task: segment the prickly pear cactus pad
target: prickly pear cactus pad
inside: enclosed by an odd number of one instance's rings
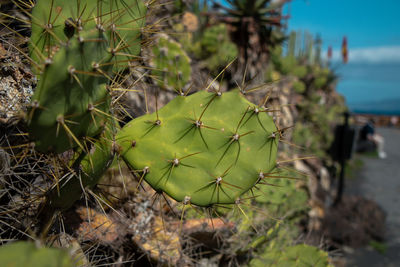
[[[164,192],[176,200],[187,204],[191,203],[200,206],[209,206],[213,204],[233,204],[242,194],[250,189],[264,178],[276,165],[276,155],[279,136],[272,118],[265,112],[265,108],[256,106],[245,99],[238,91],[234,90],[226,93],[201,91],[189,96],[179,96],[157,112],[134,120],[127,124],[116,136],[116,141],[121,148],[120,155],[136,173],[138,178],[143,179],[148,183],[158,192]]]
[[[72,0],[68,1],[60,0],[38,0],[32,11],[32,33],[30,45],[31,57],[38,64],[43,64],[54,52],[61,43],[67,43],[72,36],[89,32],[98,31],[104,33],[109,44],[109,51],[113,51],[114,56],[113,61],[115,70],[127,67],[127,60],[134,60],[136,56],[140,53],[140,43],[141,29],[145,24],[146,6],[144,1],[108,0]]]
[[[107,79],[100,73],[108,71],[106,67],[95,69],[98,62],[109,62],[110,56],[104,54],[105,39],[96,34],[71,39],[68,45],[60,48],[53,58],[51,63],[46,66],[43,73],[40,77],[35,93],[33,97],[28,119],[31,137],[36,141],[36,148],[41,151],[47,151],[62,152],[79,144],[78,139],[82,136],[92,136],[98,133],[107,118],[110,98],[106,85]]]
[[[68,209],[73,205],[75,201],[79,200],[82,195],[82,188],[92,188],[99,182],[103,175],[110,166],[114,159],[113,142],[114,136],[117,129],[117,123],[110,120],[106,125],[104,131],[97,137],[97,141],[91,145],[89,153],[83,153],[79,156],[71,167],[71,169],[78,170],[74,173],[72,173],[64,180],[60,180],[58,186],[53,188],[48,194],[49,206],[56,209]]]
[[[0,247],[0,260],[2,266],[23,267],[70,267],[75,266],[72,261],[68,251],[60,249],[52,248],[44,248],[46,247],[39,248],[32,242],[24,242],[21,241],[9,244]]]
[[[180,91],[189,81],[191,77],[191,72],[190,59],[179,43],[176,42],[166,35],[164,34],[159,34],[156,43],[152,49],[152,56],[151,65],[154,69],[152,72],[158,85],[165,89]]]
[[[325,251],[321,250],[316,247],[301,244],[301,245],[292,246],[286,247],[282,249],[268,249],[262,256],[261,254],[261,259],[254,259],[250,262],[249,266],[253,267],[270,266],[295,267],[304,267],[308,266],[323,267],[332,267],[332,265],[330,264],[328,255]]]
[[[53,151],[59,153],[73,147],[79,146],[84,150],[82,143],[83,137],[92,137],[100,132],[109,114],[110,95],[106,87],[114,81],[112,70],[117,71],[128,67],[128,61],[133,60],[140,51],[140,31],[143,26],[146,9],[144,1],[136,1],[129,3],[124,0],[75,0],[71,1],[55,0],[48,1],[38,0],[32,11],[32,34],[29,45],[34,70],[38,75],[38,85],[34,95],[28,117],[31,138],[36,141],[36,148],[41,152]]]

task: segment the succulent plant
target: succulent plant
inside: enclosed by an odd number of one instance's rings
[[[76,201],[80,199],[85,190],[93,188],[99,181],[103,175],[113,162],[115,152],[114,136],[118,128],[116,122],[112,122],[109,120],[106,125],[105,129],[103,131],[93,144],[89,143],[88,154],[82,151],[76,159],[70,168],[73,170],[65,179],[61,179],[55,187],[48,192],[48,201],[47,206],[56,209],[65,210],[71,207]]]
[[[107,48],[104,52],[113,56],[113,66],[116,71],[126,68],[128,60],[133,60],[140,53],[141,43],[141,29],[144,25],[144,20],[146,13],[146,7],[143,1],[128,2],[124,0],[110,0],[106,1],[88,0],[83,0],[67,1],[61,0],[39,1],[34,6],[32,13],[32,34],[29,44],[31,52],[31,57],[38,69],[36,73],[40,73],[44,69],[41,67],[50,61],[53,55],[62,44],[67,44],[71,37],[83,35],[90,32],[105,36]]]
[[[215,7],[220,10],[218,20],[232,26],[232,41],[237,45],[239,53],[237,64],[237,76],[241,78],[244,74],[244,70],[248,69],[247,75],[253,76],[258,72],[260,72],[268,61],[271,50],[274,46],[281,44],[284,40],[284,36],[277,32],[283,18],[281,14],[281,8],[286,0],[274,3],[270,0],[257,1],[255,0],[237,0],[229,1],[228,7],[222,5],[214,2]]]
[[[293,88],[295,92],[301,94],[305,92],[306,88],[306,87],[304,83],[305,82],[299,81],[295,81],[293,84]]]
[[[72,261],[67,251],[60,249],[52,248],[38,247],[32,242],[26,242],[20,241],[14,243],[8,244],[0,247],[0,259],[2,263],[2,266],[6,266],[21,267],[27,266],[34,267],[70,267],[75,266]]]
[[[146,6],[142,1],[129,3],[124,0],[84,0],[68,1],[56,0],[48,1],[38,0],[32,12],[32,35],[29,47],[33,65],[39,81],[28,116],[29,133],[39,151],[61,153],[69,150],[73,156],[64,162],[65,172],[63,177],[55,177],[57,181],[46,194],[47,200],[43,211],[53,211],[46,215],[54,217],[54,210],[66,210],[98,183],[104,173],[115,159],[115,155],[124,160],[140,182],[145,181],[159,194],[165,194],[184,204],[211,207],[217,204],[238,204],[251,193],[261,194],[257,200],[250,198],[245,200],[262,205],[303,205],[307,196],[304,192],[296,189],[294,181],[289,179],[290,175],[279,173],[279,177],[275,177],[277,164],[277,150],[280,134],[267,108],[250,103],[238,89],[226,93],[204,90],[188,96],[183,91],[191,76],[190,60],[178,43],[165,35],[160,34],[153,49],[152,73],[160,87],[174,90],[180,93],[173,101],[154,113],[135,118],[120,129],[114,116],[111,101],[114,83],[122,76],[122,72],[140,53],[140,29],[143,25]],[[0,248],[0,256],[5,264],[41,266],[72,266],[67,252],[50,248],[38,248],[32,243],[16,243]],[[226,27],[217,26],[205,34],[201,43],[212,56],[208,59],[209,68],[218,68],[230,61],[237,51],[229,39]],[[278,258],[279,263],[320,263],[314,261],[314,250],[297,246],[284,249],[285,256],[276,251],[267,251],[268,260]],[[251,10],[261,21],[253,21],[245,25],[250,36],[265,31],[265,27],[254,30],[251,25],[279,24],[280,17],[276,9]],[[157,240],[166,236],[158,233],[151,242],[144,242],[153,258],[162,258]],[[243,11],[239,19],[250,16],[243,4],[250,3],[254,7],[265,7],[271,1],[234,1]],[[178,260],[181,252],[179,238],[175,232],[172,242],[173,248],[167,256]],[[256,249],[265,243],[268,238],[263,236],[251,243],[247,250]],[[271,33],[269,39],[275,44],[280,42],[282,35]],[[155,232],[159,233],[164,226],[161,218],[155,225]],[[274,179],[276,187],[268,185],[270,179]],[[272,15],[273,20],[269,20],[261,15]],[[304,69],[300,69],[298,76],[303,76]],[[325,255],[316,254],[325,261]],[[223,27],[222,40],[219,33]]]
[[[165,34],[159,34],[155,44],[152,49],[153,57],[152,55],[151,66],[154,68],[152,72],[157,84],[162,88],[172,90],[179,92],[183,90],[184,86],[190,81],[191,75],[190,59],[179,43],[173,40]]]
[[[99,134],[109,114],[110,95],[107,86],[111,84],[112,76],[111,70],[118,71],[127,67],[127,62],[136,56],[140,51],[140,29],[143,25],[146,8],[141,1],[128,5],[124,0],[100,1],[72,1],[52,0],[50,4],[46,1],[38,1],[32,11],[32,34],[29,44],[30,52],[35,72],[40,78],[33,98],[28,118],[31,137],[36,140],[36,148],[42,152],[51,151],[59,153],[73,147],[80,146],[83,150],[82,137],[92,137]]]
[[[82,146],[82,136],[94,136],[100,132],[109,112],[110,96],[106,86],[107,78],[92,68],[93,62],[109,62],[111,58],[105,52],[105,45],[97,35],[88,36],[80,41],[74,37],[70,40],[69,45],[59,49],[52,59],[51,64],[45,66],[32,100],[29,123],[31,137],[36,140],[36,148],[41,151],[53,151],[59,153],[78,145]],[[93,70],[93,75],[81,74],[89,70]],[[100,72],[108,72],[105,68]]]
[[[226,25],[221,23],[210,27],[205,30],[202,37],[200,42],[203,49],[205,51],[203,57],[208,57],[206,60],[207,67],[211,70],[216,70],[220,71],[221,67],[222,69],[238,56],[238,50],[236,46],[230,39],[228,31]]]
[[[279,137],[272,118],[265,113],[263,109],[247,101],[237,90],[227,93],[201,91],[189,96],[179,96],[157,112],[153,114],[141,117],[130,122],[117,134],[116,141],[122,147],[120,155],[137,174],[140,180],[144,179],[158,192],[164,192],[176,200],[187,204],[191,203],[200,206],[210,206],[216,203],[234,203],[244,193],[250,189],[262,179],[264,175],[272,170],[276,164],[277,141]],[[235,103],[235,109],[231,108],[231,103]]]
[[[287,199],[293,198],[292,196],[299,193],[299,201],[296,203],[291,203],[292,205],[305,206],[301,204],[304,204],[307,199],[306,192],[297,188],[295,183],[301,178],[296,178],[296,174],[288,172],[290,171],[276,169],[264,180],[264,184],[257,185],[257,188],[253,189],[254,194],[258,196],[255,201],[259,203],[278,204],[278,205],[283,204],[289,200]]]
[[[211,54],[213,53],[217,53],[220,44],[225,42],[230,41],[227,29],[225,24],[220,23],[220,24],[215,25],[210,27],[205,30],[201,39],[201,44],[205,51]]]
[[[327,253],[315,247],[306,245],[297,245],[283,248],[283,250],[277,249],[269,250],[267,249],[264,254],[261,255],[261,259],[254,259],[250,262],[250,266],[254,267],[263,266],[288,266],[303,267],[308,266],[325,267],[332,266],[329,261],[329,258]]]
[[[113,142],[117,124],[111,111],[111,93],[121,71],[129,67],[129,61],[135,60],[141,49],[140,31],[143,26],[146,7],[143,1],[128,3],[123,0],[97,1],[96,0],[72,1],[53,0],[51,1],[37,1],[32,10],[32,35],[28,44],[34,70],[38,77],[38,82],[27,117],[30,138],[35,141],[35,147],[38,151],[60,153],[73,148],[75,153],[67,168],[67,178],[60,180],[47,194],[48,198],[44,210],[67,209],[82,195],[83,190],[95,186],[112,161],[114,151]]]

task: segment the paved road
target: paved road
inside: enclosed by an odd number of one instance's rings
[[[348,266],[369,267],[396,267],[400,266],[400,129],[381,128],[376,131],[385,137],[385,150],[387,154],[387,158],[383,159],[367,157],[363,157],[364,166],[355,180],[348,183],[347,192],[361,195],[374,200],[384,209],[387,214],[386,223],[386,240],[387,252],[383,255],[371,249],[366,248],[358,249],[352,254],[348,256]]]

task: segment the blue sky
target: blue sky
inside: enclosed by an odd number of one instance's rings
[[[322,37],[325,50],[331,44],[334,50],[339,51],[343,36],[346,35],[348,39],[349,51],[350,60],[357,61],[392,61],[400,62],[400,22],[399,18],[400,8],[400,0],[297,0],[293,0],[286,9],[290,8],[291,17],[289,21],[289,30],[307,30],[313,34],[320,33]],[[339,53],[334,53],[334,57],[339,56]]]

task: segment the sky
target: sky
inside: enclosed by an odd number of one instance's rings
[[[321,34],[325,51],[330,44],[334,50],[334,57],[338,58],[343,36],[347,36],[349,49],[349,59],[355,62],[362,62],[364,61],[372,63],[379,62],[400,62],[400,22],[399,18],[400,6],[400,0],[293,0],[286,8],[290,13],[291,17],[289,21],[289,30],[307,30],[314,34]]]

